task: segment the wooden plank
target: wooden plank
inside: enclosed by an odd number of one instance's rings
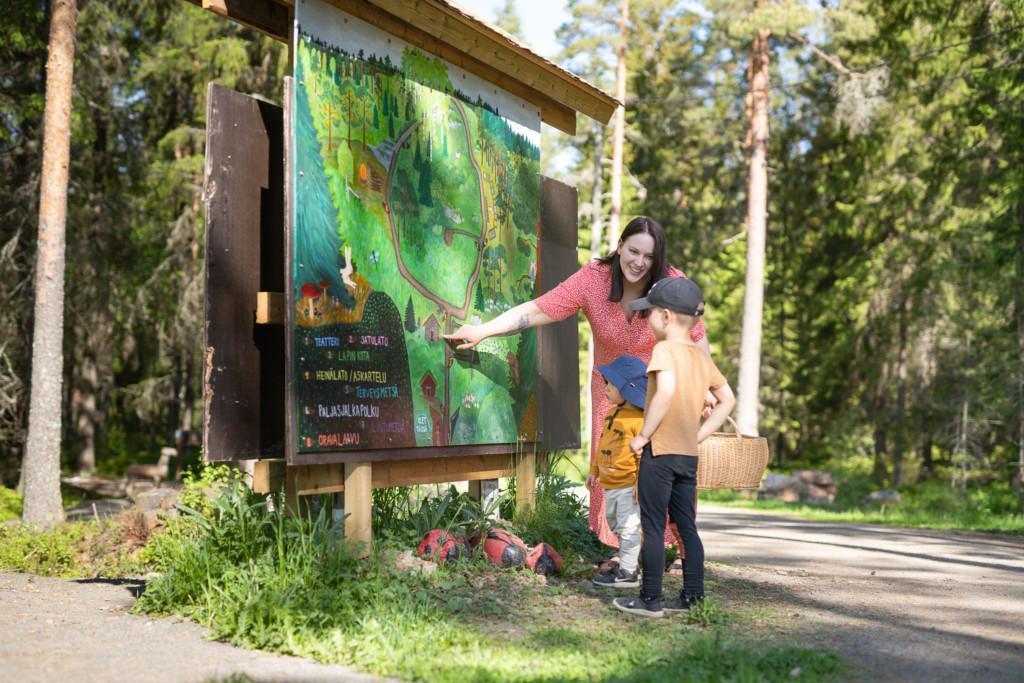
[[[501,454],[492,455],[437,458],[414,460],[382,461],[373,463],[372,489],[446,482],[467,481],[474,483],[484,480],[510,476],[514,473],[514,461],[509,455]],[[287,468],[293,479],[296,495],[301,496],[345,492],[345,464],[293,465]],[[261,492],[265,486],[262,482],[265,475],[260,472]],[[278,463],[283,461],[260,461],[270,463]]]
[[[380,488],[442,482],[473,481],[485,479],[493,479],[509,475],[514,467],[511,455],[501,454],[454,457],[415,460],[385,461],[374,463],[374,488]]]
[[[470,499],[478,502],[482,500],[482,480],[471,480],[467,482],[467,493]]]
[[[256,316],[255,320],[256,324],[270,324],[283,325],[284,321],[284,296],[283,292],[257,292]]]
[[[283,429],[281,388],[283,360],[283,330],[253,328],[257,292],[281,281],[272,277],[284,267],[280,248],[263,249],[263,235],[282,233],[282,209],[273,186],[280,188],[283,181],[279,154],[273,153],[283,136],[280,108],[211,83],[207,92],[207,141],[204,180],[204,197],[206,211],[205,258],[206,295],[205,300],[203,399],[204,403],[203,446],[206,459],[218,461],[248,459],[279,453]]]
[[[286,471],[286,462],[282,459],[257,460],[254,464],[252,487],[253,492],[265,494],[280,492],[285,483]]]
[[[394,460],[412,460],[462,456],[469,457],[495,454],[507,457],[521,450],[525,444],[497,444],[446,446],[426,446],[388,449],[344,451],[330,451],[289,454],[288,463],[294,465],[308,465],[363,461],[374,462],[382,462]],[[293,414],[289,410],[289,418]],[[533,443],[525,446],[533,447]]]
[[[343,464],[333,464],[329,465],[309,466],[296,466],[296,487],[299,495],[316,495],[343,492],[345,488],[345,468]]]
[[[367,461],[358,463],[345,463],[344,468],[344,484],[345,496],[344,507],[346,516],[345,523],[345,534],[346,540],[363,545],[361,554],[368,554],[372,543],[372,487],[373,465]]]
[[[538,379],[538,447],[544,451],[580,448],[580,392],[577,356],[579,346],[577,317],[572,316],[566,320],[539,328],[537,333]],[[577,270],[577,193],[575,188],[546,177],[542,177],[541,192],[541,222],[539,256],[539,292],[544,293],[552,289]]]
[[[438,56],[454,65],[478,76],[538,107],[543,121],[571,135],[576,135],[576,113],[573,108],[550,97],[547,90],[541,90],[523,83],[515,70],[505,71],[481,59],[442,41],[415,23],[397,17],[374,6],[365,0],[326,0],[339,9],[382,29],[420,49]]]
[[[516,507],[517,513],[525,512],[535,507],[536,485],[536,455],[532,453],[525,453],[518,456],[515,469],[516,487]]]

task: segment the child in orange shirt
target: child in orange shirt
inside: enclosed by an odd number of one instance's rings
[[[638,435],[643,424],[643,409],[647,387],[647,365],[639,359],[629,356],[620,356],[611,363],[597,368],[606,382],[605,397],[613,407],[605,418],[596,456],[592,462],[587,484],[592,491],[599,483],[605,494],[605,515],[609,526],[619,539],[619,566],[595,576],[592,583],[604,587],[623,588],[639,586],[638,561],[641,543],[640,522],[640,508],[637,501],[636,487],[639,458],[630,448],[630,441]]]
[[[644,426],[630,444],[634,453],[642,455],[638,480],[643,540],[644,570],[640,598],[616,598],[612,604],[619,610],[647,617],[662,617],[665,612],[685,611],[704,598],[704,550],[695,525],[696,478],[698,463],[698,444],[722,424],[735,405],[734,395],[725,378],[708,355],[691,341],[689,333],[703,313],[704,301],[699,287],[686,278],[665,278],[654,284],[646,297],[630,302],[631,310],[651,310],[648,322],[657,340],[648,369],[649,379]],[[679,597],[662,604],[663,550],[660,540],[664,534],[666,515],[677,525],[685,550],[683,589]],[[718,402],[702,425],[700,421],[706,393],[710,390]]]

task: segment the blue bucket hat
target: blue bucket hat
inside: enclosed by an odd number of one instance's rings
[[[643,410],[645,406],[648,379],[647,374],[647,364],[638,358],[624,355],[617,358],[610,364],[598,366],[597,369],[605,379],[617,388],[625,400]]]

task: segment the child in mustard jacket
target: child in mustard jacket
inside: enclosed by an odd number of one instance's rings
[[[639,571],[638,562],[641,543],[640,509],[636,493],[637,476],[640,458],[630,450],[630,441],[641,432],[644,417],[643,412],[647,388],[647,365],[639,359],[629,356],[620,356],[611,363],[597,368],[606,382],[605,396],[613,407],[605,418],[596,458],[592,461],[587,483],[591,489],[599,483],[605,492],[605,513],[609,527],[617,535],[620,545],[618,566],[595,577],[592,583],[603,587],[626,588],[639,586]]]

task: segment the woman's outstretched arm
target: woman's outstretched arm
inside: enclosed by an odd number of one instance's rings
[[[460,343],[456,348],[461,349],[471,349],[484,339],[493,336],[514,334],[528,328],[542,326],[556,321],[540,309],[534,301],[528,301],[505,312],[488,322],[478,325],[465,325],[450,334],[444,335],[445,339]]]

